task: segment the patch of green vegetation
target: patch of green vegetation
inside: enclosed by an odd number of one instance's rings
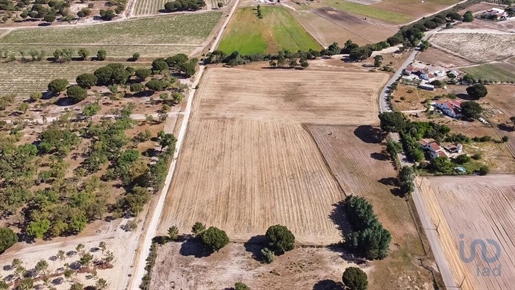
[[[326,2],[329,6],[339,10],[360,15],[373,18],[394,24],[401,24],[406,23],[411,21],[415,18],[406,14],[389,11],[382,9],[369,5],[365,5],[351,2],[334,0],[327,0]]]
[[[485,65],[476,66],[462,69],[464,72],[472,76],[474,79],[479,80],[497,81],[506,82],[515,82],[515,66],[507,64],[511,69],[507,69],[506,64],[483,64]]]
[[[283,49],[294,51],[300,50],[305,51],[311,49],[318,50],[322,48],[295,20],[285,8],[279,7],[261,7],[262,15],[262,19],[258,18],[256,12],[253,8],[243,8],[238,10],[218,48],[227,53],[238,51],[242,54],[275,53]]]

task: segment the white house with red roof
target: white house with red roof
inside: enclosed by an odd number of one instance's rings
[[[440,145],[438,145],[434,139],[423,139],[419,141],[419,143],[424,150],[428,151],[431,158],[433,159],[437,157],[448,157],[447,153],[443,149]]]
[[[445,101],[439,101],[434,104],[434,106],[444,113],[446,115],[453,118],[457,118],[461,116],[461,102],[453,100],[447,100]]]

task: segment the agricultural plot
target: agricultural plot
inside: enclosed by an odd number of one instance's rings
[[[377,9],[388,11],[388,13],[394,13],[404,15],[406,15],[411,18],[410,21],[428,15],[435,13],[452,5],[457,4],[460,0],[430,0],[420,1],[398,0],[385,0],[379,2],[372,5],[371,6]],[[396,22],[399,24],[405,23],[407,22]]]
[[[227,29],[218,49],[228,53],[238,50],[241,54],[264,53],[276,53],[280,50],[285,49],[292,51],[296,51],[301,50],[306,51],[310,49],[320,50],[321,46],[300,26],[286,9],[282,7],[261,7],[263,18],[259,20],[255,8],[240,8],[237,12],[236,12]]]
[[[473,76],[477,80],[479,79],[484,80],[506,82],[515,82],[515,65],[508,63],[493,63],[477,66],[460,69],[464,72]]]
[[[137,0],[134,9],[134,15],[138,16],[145,15],[153,15],[158,14],[160,11],[164,10],[164,5],[168,2],[172,2],[169,0]]]
[[[300,243],[313,244],[329,244],[341,240],[341,233],[336,226],[342,223],[339,216],[331,218],[334,203],[343,199],[343,194],[331,174],[327,171],[325,163],[310,135],[302,126],[302,122],[327,122],[331,123],[356,122],[374,122],[377,115],[374,94],[387,78],[387,74],[368,74],[367,82],[358,82],[366,76],[339,72],[318,72],[320,77],[314,80],[310,71],[251,71],[240,69],[211,68],[206,73],[193,109],[194,113],[190,129],[178,162],[177,172],[172,183],[158,233],[165,234],[170,225],[177,225],[181,232],[189,232],[195,222],[200,221],[224,229],[232,240],[245,241],[256,235],[262,235],[271,224],[283,224],[292,230]],[[309,93],[317,91],[316,96]]]
[[[399,28],[381,21],[369,19],[365,21],[363,18],[343,11],[336,10],[330,7],[324,7],[316,9],[292,12],[292,14],[295,18],[317,41],[327,47],[334,42],[336,42],[342,45],[349,39],[360,45],[364,45],[370,43],[376,43],[384,40],[396,33]]]
[[[515,54],[515,35],[507,34],[472,33],[472,29],[470,33],[436,33],[431,39],[431,43],[448,51],[455,53],[472,62],[478,63],[482,63],[497,60],[502,60],[511,57]]]
[[[119,55],[118,48],[129,53],[124,55],[127,59],[135,52],[139,52],[142,57],[149,56],[156,56],[163,52],[172,51],[159,56],[168,56],[179,51],[188,54],[196,47],[202,44],[220,18],[221,13],[216,12],[209,13],[178,15],[154,18],[147,18],[106,24],[81,27],[68,27],[37,29],[23,29],[14,31],[0,38],[0,49],[17,52],[18,48],[26,51],[33,49],[39,50],[49,46],[48,50],[59,44],[60,48],[87,46],[94,48],[104,48],[108,54]]]
[[[391,11],[383,8],[377,7],[374,5],[366,5],[353,2],[332,0],[327,0],[323,3],[335,9],[346,12],[372,18],[383,21],[393,24],[401,24],[409,22],[415,19],[415,17],[403,13]]]
[[[362,126],[307,125],[307,127],[328,165],[332,174],[346,194],[352,194],[365,197],[374,206],[374,210],[383,226],[392,233],[392,243],[397,247],[391,247],[391,252],[386,260],[379,262],[369,276],[372,281],[370,289],[417,289],[419,285],[429,281],[428,273],[423,271],[410,257],[415,256],[423,256],[424,252],[408,207],[404,199],[397,197],[393,181],[397,175],[387,155],[383,153],[385,147],[382,141],[384,136],[378,128],[367,125]],[[407,275],[411,279],[406,279]]]
[[[515,210],[513,206],[515,199],[515,175],[492,175],[484,177],[473,176],[461,177],[441,177],[425,178],[418,182],[422,191],[421,195],[434,225],[438,225],[439,238],[445,255],[457,282],[463,281],[462,289],[512,289],[515,282],[515,269],[512,264],[515,257],[515,245],[511,239],[515,234]],[[490,264],[485,260],[491,258]],[[482,251],[481,242],[485,245]],[[463,253],[460,255],[460,246]]]

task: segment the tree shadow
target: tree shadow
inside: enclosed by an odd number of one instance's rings
[[[477,100],[476,98],[472,98],[470,95],[461,93],[460,94],[456,94],[457,98],[464,100],[470,101],[473,100]]]
[[[384,132],[379,128],[375,128],[369,125],[364,125],[357,127],[354,131],[355,136],[356,136],[361,140],[366,143],[372,143],[376,144],[381,143],[384,138],[386,137],[386,133]]]
[[[330,214],[329,217],[337,226],[338,230],[342,231],[342,236],[344,236],[352,231],[352,228],[348,221],[343,207],[344,201],[340,201],[340,202],[333,204],[333,209]]]
[[[184,256],[193,256],[197,258],[208,257],[214,252],[210,249],[203,243],[198,239],[194,238],[190,239],[189,239],[182,243],[179,253]]]
[[[401,190],[400,188],[396,187],[397,188],[390,189],[391,194],[400,198],[404,198],[404,194]]]
[[[313,287],[313,290],[344,290],[344,287],[342,283],[327,279],[326,280],[322,280],[317,282]]]
[[[394,177],[388,177],[386,178],[382,178],[377,181],[385,185],[392,186],[398,186],[398,179]]]
[[[55,103],[56,105],[61,106],[70,106],[75,104],[78,103],[77,101],[71,98],[67,97],[60,97]]]
[[[375,153],[371,153],[370,157],[377,160],[381,161],[385,161],[390,160],[390,158],[386,153],[385,155],[382,151],[381,153],[373,152]]]
[[[499,130],[509,132],[515,131],[515,127],[504,124],[498,124],[497,126]]]
[[[268,246],[268,239],[263,235],[252,236],[247,242],[244,243],[245,250],[250,253],[252,254],[252,258],[256,260],[261,262],[263,258],[261,252],[261,250]]]

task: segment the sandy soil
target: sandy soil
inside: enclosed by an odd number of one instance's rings
[[[439,47],[455,53],[470,61],[479,63],[497,60],[502,60],[512,56],[515,54],[515,35],[505,34],[470,33],[436,33],[431,39],[431,43]]]
[[[515,281],[515,269],[513,262],[515,255],[515,246],[511,240],[515,233],[515,211],[512,205],[515,201],[513,194],[515,190],[515,175],[492,175],[484,177],[473,176],[461,177],[439,177],[425,178],[418,182],[421,186],[423,199],[434,224],[438,229],[440,240],[445,254],[457,281],[463,281],[462,289],[511,289]],[[491,239],[500,246],[500,252],[499,259],[489,264],[482,259],[480,247],[475,247],[475,258],[469,263],[465,263],[464,258],[471,257],[471,243],[475,240],[481,240],[486,244],[485,251],[487,257],[492,257],[496,254],[496,250],[491,244],[487,243],[487,239]],[[491,271],[489,276],[482,275],[486,268],[492,270],[501,266],[501,275],[495,277]],[[460,257],[460,242],[463,242],[463,257]],[[480,275],[476,274],[479,267]]]
[[[435,47],[431,47],[423,52],[417,55],[417,60],[421,61],[425,63],[430,63],[434,65],[444,67],[450,69],[462,67],[471,65],[473,63],[464,58],[446,52],[442,50]]]
[[[259,252],[260,247],[256,245],[229,244],[219,252],[214,253],[207,257],[195,257],[192,242],[181,243],[168,243],[159,248],[158,256],[152,277],[150,289],[160,290],[177,289],[228,289],[240,280],[252,289],[344,289],[336,283],[341,281],[341,276],[345,268],[354,264],[350,264],[341,258],[340,253],[332,251],[326,248],[297,248],[279,257],[271,264],[263,264],[253,258],[253,253]],[[327,288],[327,285],[335,286],[338,288]],[[365,268],[364,271],[369,272],[370,268]]]
[[[364,45],[370,43],[376,43],[384,40],[396,33],[398,28],[392,25],[373,19],[364,20],[363,18],[343,11],[339,11],[329,7],[324,7],[311,10],[301,10],[291,13],[307,31],[324,46],[328,46],[334,42],[338,42],[342,47],[349,38],[360,45]]]
[[[383,152],[385,148],[382,138],[384,137],[378,128],[369,126],[343,126],[309,125],[309,130],[322,153],[331,171],[346,194],[353,194],[365,197],[371,202],[380,221],[392,234],[391,252],[389,257],[377,265],[370,278],[375,283],[370,283],[370,289],[420,289],[428,286],[430,280],[427,271],[418,266],[414,257],[424,256],[423,249],[407,205],[403,198],[396,197],[397,190],[394,186],[396,175],[390,160]]]

